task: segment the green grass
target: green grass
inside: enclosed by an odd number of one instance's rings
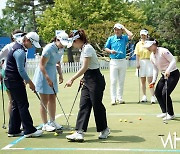
[[[109,70],[103,70],[102,73],[104,74],[106,81],[106,87],[103,100],[107,113],[108,125],[111,129],[111,133],[110,137],[106,140],[101,140],[97,139],[98,135],[96,131],[93,114],[92,112],[87,133],[85,135],[85,143],[71,143],[66,140],[65,136],[71,132],[66,130],[62,135],[58,136],[54,136],[53,133],[44,133],[42,137],[38,138],[34,138],[24,139],[12,147],[13,148],[82,148],[101,148],[99,149],[108,148],[115,149],[119,148],[126,149],[160,149],[164,150],[171,149],[169,143],[166,149],[164,149],[161,141],[159,135],[165,135],[164,140],[166,139],[169,132],[173,133],[177,132],[178,137],[180,138],[180,99],[179,95],[180,93],[180,87],[179,83],[171,96],[173,100],[175,114],[179,116],[176,120],[170,121],[167,125],[162,123],[162,119],[156,118],[156,114],[160,113],[160,109],[158,104],[152,105],[151,106],[150,102],[143,104],[137,104],[138,100],[138,80],[135,74],[135,68],[128,68],[126,76],[124,94],[124,99],[126,102],[126,104],[113,106],[110,105],[110,89]],[[69,113],[76,94],[78,88],[79,80],[75,81],[73,87],[69,88],[64,88],[65,82],[75,73],[71,73],[67,74],[64,74],[64,83],[59,86],[59,91],[58,96],[64,109],[66,113]],[[42,123],[39,112],[39,102],[35,94],[27,88],[29,101],[30,105],[30,111],[35,125],[37,126]],[[41,150],[39,151],[33,151],[33,153],[61,153],[65,154],[72,153],[85,154],[93,153],[97,154],[102,153],[106,154],[111,153],[149,153],[147,152],[140,152],[112,151],[101,151],[97,150],[93,151],[75,151],[71,150],[67,151],[55,151]],[[19,138],[7,138],[7,129],[0,129],[0,148],[4,147],[13,141]],[[76,118],[79,106],[79,95],[78,97],[72,113],[75,114],[70,117],[70,123],[73,128],[75,126]],[[62,116],[57,119],[57,122],[63,125],[67,124],[66,123],[65,118]],[[14,150],[13,153],[32,153],[32,151]],[[0,124],[4,123],[3,122],[2,108],[0,108]],[[61,108],[57,102],[57,114],[62,114]],[[5,96],[5,106],[7,112],[7,97]],[[177,141],[177,149],[180,149],[180,141]],[[150,93],[147,89],[147,96],[150,101]],[[9,151],[0,151],[0,153],[9,153],[12,151],[8,150]],[[6,126],[8,122],[8,115],[6,111]],[[119,122],[120,118],[121,120],[127,119],[127,122]],[[164,152],[153,152],[156,153],[166,153]],[[143,120],[138,120],[140,116]],[[131,121],[133,123],[128,123]]]

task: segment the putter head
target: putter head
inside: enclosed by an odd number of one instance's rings
[[[168,123],[165,119],[163,122],[164,124],[168,124]]]
[[[6,129],[6,126],[4,125],[1,127],[4,129]]]
[[[61,129],[57,129],[56,128],[55,133],[60,134],[64,133],[63,132],[63,130]]]

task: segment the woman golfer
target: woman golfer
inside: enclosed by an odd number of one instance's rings
[[[10,93],[12,100],[12,107],[10,116],[9,125],[8,136],[10,137],[19,136],[24,134],[25,137],[37,137],[42,135],[42,131],[41,130],[37,130],[33,125],[33,121],[31,116],[29,112],[29,104],[26,90],[25,83],[29,85],[29,87],[33,92],[35,89],[35,87],[33,83],[27,74],[25,70],[26,56],[27,49],[32,47],[33,45],[37,48],[41,47],[39,43],[39,35],[35,32],[31,32],[24,36],[20,42],[14,44],[11,51],[8,54],[5,72],[5,76],[4,81],[6,86],[10,92]],[[24,129],[24,133],[20,131],[21,122],[22,124]]]
[[[44,49],[43,50],[39,66],[36,70],[35,73],[33,80],[34,83],[36,88],[36,91],[40,93],[41,100],[43,104],[43,105],[40,106],[40,112],[43,123],[43,125],[42,130],[50,132],[55,130],[56,129],[62,129],[62,126],[55,122],[56,104],[56,97],[54,92],[53,87],[56,93],[58,92],[57,75],[57,71],[59,75],[59,83],[61,84],[63,81],[63,77],[60,64],[61,58],[64,53],[64,47],[67,46],[68,42],[68,36],[65,32],[61,32],[54,38],[53,42],[46,45]],[[47,108],[50,116],[50,121],[48,122],[47,116],[47,112],[44,107],[44,106]]]
[[[155,90],[155,94],[161,108],[162,112],[163,113],[156,116],[164,119],[162,120],[171,120],[175,118],[172,102],[170,95],[176,86],[178,82],[180,75],[179,71],[176,66],[176,61],[175,59],[168,49],[162,47],[158,47],[158,42],[152,38],[150,38],[147,42],[146,40],[144,47],[146,47],[151,53],[150,59],[153,64],[153,81],[148,85],[151,87],[154,85],[157,79],[158,74],[158,70],[161,72],[162,76],[158,82]],[[166,81],[167,83],[167,88],[166,85]],[[166,94],[167,96],[167,101],[166,98]],[[167,109],[166,106],[166,102],[167,104]],[[167,91],[167,95],[166,93]]]
[[[142,29],[140,32],[141,40],[136,44],[135,51],[137,64],[137,68],[139,72],[139,74],[138,74],[141,79],[141,83],[142,87],[143,96],[141,100],[141,102],[147,102],[146,91],[146,77],[148,81],[148,83],[151,83],[152,81],[153,72],[153,68],[152,64],[150,60],[150,53],[147,49],[143,47],[146,39],[148,38],[148,31],[146,29]],[[152,96],[151,98],[151,102],[152,104],[156,102],[156,99],[154,95],[154,87],[149,89],[151,90],[150,91]]]
[[[83,79],[84,84],[83,85],[81,93],[80,103],[80,107],[76,123],[76,131],[75,133],[71,135],[67,135],[66,138],[71,141],[75,141],[80,142],[84,141],[84,132],[86,132],[90,116],[91,110],[93,108],[96,125],[97,132],[100,132],[99,137],[99,139],[106,139],[110,133],[110,130],[107,125],[106,112],[106,110],[103,104],[102,105],[103,92],[105,88],[105,80],[99,69],[99,65],[97,57],[96,52],[93,47],[89,44],[88,44],[86,36],[84,30],[78,30],[70,34],[70,38],[72,38],[73,44],[72,44],[74,48],[78,48],[80,50],[81,54],[80,61],[82,62],[82,66],[80,70],[68,81],[67,82],[65,86],[70,87],[71,87],[75,79],[76,79],[84,74]]]
[[[25,33],[24,33],[20,30],[16,29],[18,30],[14,30],[11,35],[11,40],[12,42],[3,47],[3,48],[0,52],[0,61],[3,60],[4,60],[2,64],[2,69],[0,75],[0,80],[4,80],[3,79],[5,76],[5,71],[7,58],[8,54],[12,49],[13,45],[15,44],[17,40],[21,38],[21,37],[25,35]],[[1,84],[0,89],[1,89],[3,85],[3,90],[5,90],[7,93],[9,101],[8,108],[8,112],[10,116],[10,114],[12,105],[12,101],[10,93],[6,87],[4,83],[2,86]]]

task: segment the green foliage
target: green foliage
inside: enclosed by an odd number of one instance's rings
[[[159,40],[162,46],[166,47],[174,54],[178,56],[180,56],[180,1],[178,0],[141,0],[137,2],[136,1],[137,6],[141,8],[144,12],[148,19],[146,23],[155,27],[156,28],[156,32],[158,32],[160,36]]]
[[[98,43],[102,47],[110,33],[112,32],[112,28],[115,22],[119,22],[125,25],[129,23],[129,28],[133,30],[133,26],[139,23],[142,23],[138,25],[143,26],[146,20],[146,16],[143,15],[143,11],[137,8],[134,4],[128,3],[124,3],[124,1],[114,0],[72,0],[55,0],[54,8],[48,8],[37,20],[39,26],[38,29],[40,34],[47,43],[55,34],[55,30],[62,29],[69,31],[75,29],[81,28],[86,30],[88,34],[90,40],[93,44]]]

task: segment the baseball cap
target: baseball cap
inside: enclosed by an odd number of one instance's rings
[[[26,39],[27,37],[36,48],[41,48],[41,47],[39,43],[39,35],[35,32],[29,32],[28,34],[27,32]]]
[[[156,44],[156,41],[145,41],[145,43],[143,47],[145,48],[149,48],[151,45]]]
[[[140,31],[140,35],[148,35],[148,31],[144,29]]]
[[[116,23],[114,26],[114,28],[121,29],[123,29],[123,25],[119,24],[121,23]]]
[[[60,33],[56,35],[57,39],[60,41],[63,46],[67,46],[67,48],[70,48],[71,47],[73,42],[72,39],[69,39],[68,34],[65,32],[60,32]]]

